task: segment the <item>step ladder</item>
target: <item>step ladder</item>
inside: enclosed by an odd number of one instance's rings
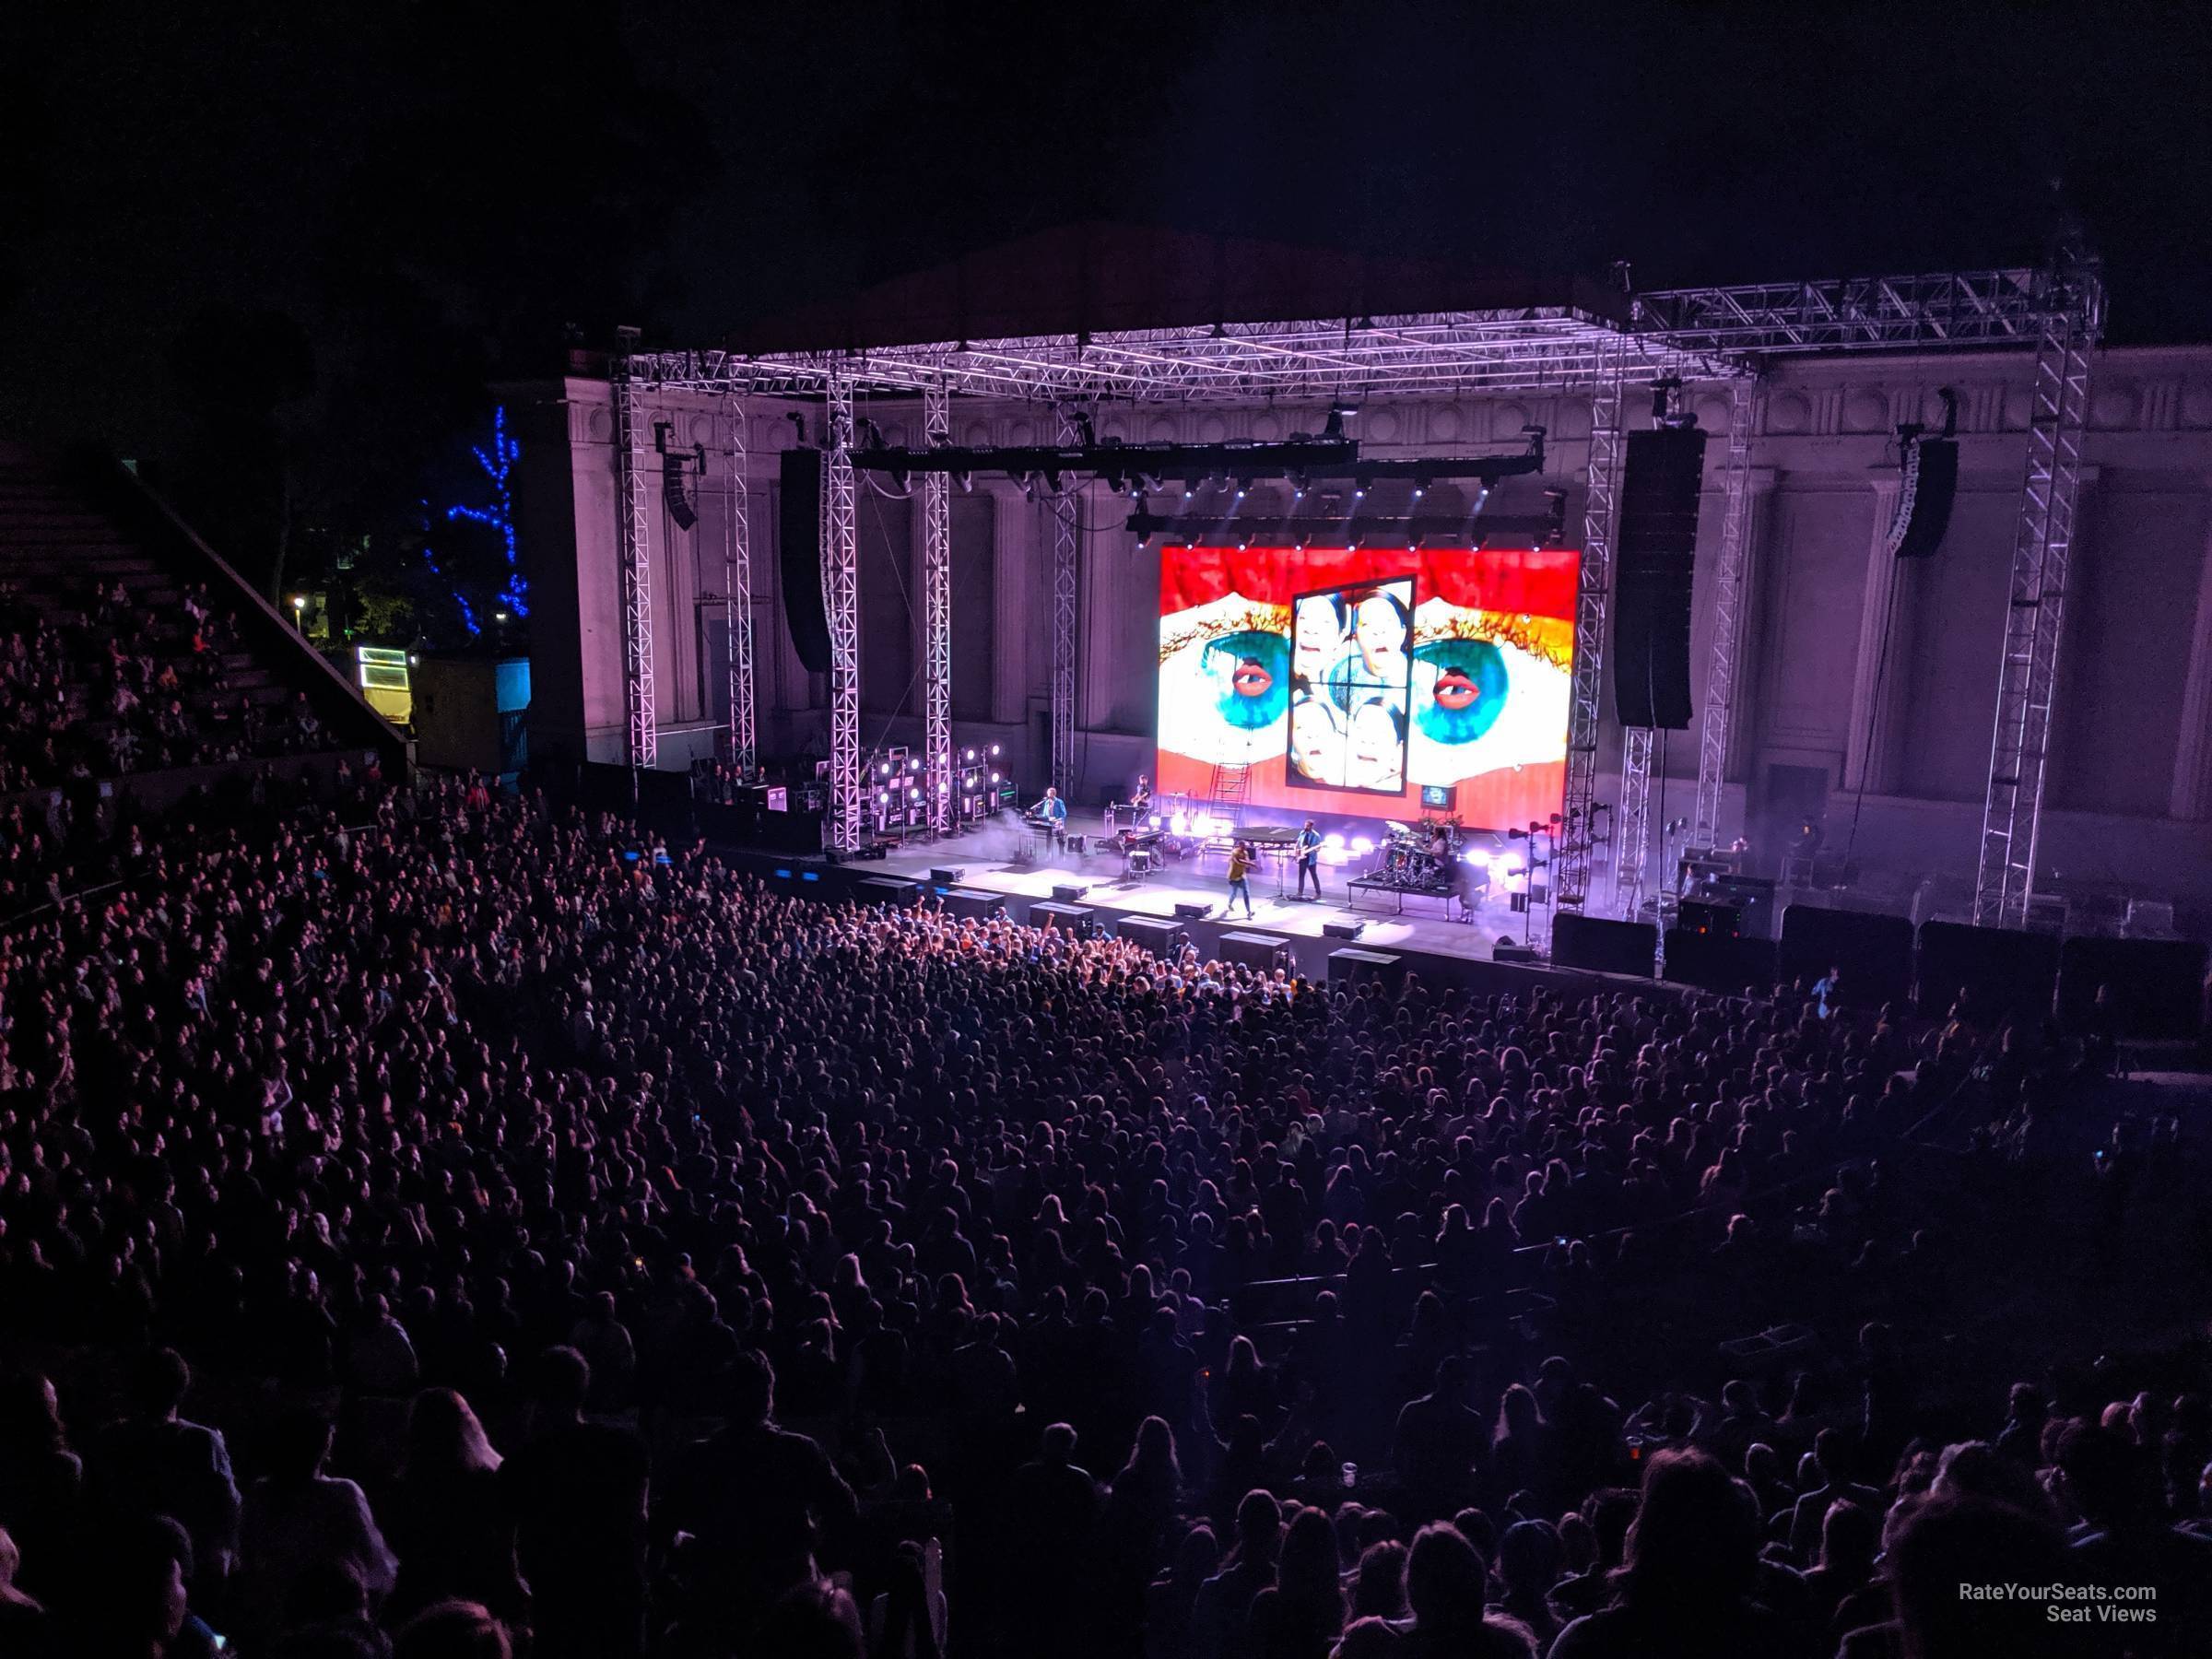
[[[1209,788],[1209,797],[1214,806],[1229,817],[1233,827],[1241,828],[1248,787],[1249,765],[1242,763],[1217,764],[1213,769]]]

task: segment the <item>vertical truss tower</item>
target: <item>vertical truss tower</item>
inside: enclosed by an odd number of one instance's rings
[[[1053,499],[1053,538],[1051,682],[1050,686],[1051,780],[1064,802],[1072,799],[1076,781],[1075,738],[1078,651],[1077,642],[1081,494],[1080,483],[1071,479]],[[1071,405],[1060,410],[1060,438],[1063,442],[1081,441],[1082,434]]]
[[[856,497],[851,453],[854,435],[853,384],[848,376],[833,372],[827,381],[829,428],[822,476],[821,576],[830,648],[830,845],[842,853],[858,849],[864,832],[864,802],[860,772]]]
[[[1625,919],[1637,919],[1642,907],[1650,852],[1650,787],[1655,733],[1652,727],[1624,727],[1614,879],[1615,913]]]
[[[934,471],[921,476],[922,506],[924,715],[924,770],[928,821],[934,834],[948,834],[954,826],[953,749],[951,732],[951,551],[949,520],[950,476]],[[937,448],[949,442],[949,394],[941,378],[924,393],[925,444]]]
[[[1724,514],[1714,570],[1711,652],[1700,719],[1698,784],[1688,846],[1711,849],[1718,840],[1721,800],[1724,785],[1741,643],[1744,573],[1749,533],[1750,455],[1756,382],[1747,372],[1732,381],[1724,483]]]
[[[729,512],[725,528],[724,586],[728,679],[728,740],[731,763],[744,779],[752,777],[758,766],[754,651],[749,543],[747,417],[742,406],[732,406],[728,458],[731,468]]]
[[[1583,545],[1576,610],[1563,830],[1554,877],[1554,898],[1561,908],[1584,909],[1589,896],[1591,857],[1594,840],[1594,798],[1608,597],[1611,590],[1612,547],[1623,446],[1622,408],[1628,344],[1625,338],[1606,341],[1600,354],[1594,391]]]
[[[647,424],[640,418],[639,384],[629,359],[618,360],[613,385],[615,464],[617,472],[618,547],[622,581],[625,711],[628,724],[627,759],[632,770],[653,770],[657,765],[657,726],[651,571],[651,538],[641,445],[648,440]]]
[[[2012,562],[1975,896],[1974,920],[1978,925],[2018,928],[2025,924],[2032,894],[2060,640],[2090,389],[2090,358],[2102,328],[2102,288],[2097,270],[2084,261],[2063,259],[2048,278],[2054,290],[2044,307],[2038,344],[2021,504]]]

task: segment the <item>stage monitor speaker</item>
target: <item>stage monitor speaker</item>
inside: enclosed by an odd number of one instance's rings
[[[1946,534],[1954,505],[1959,477],[1959,458],[1957,441],[1945,439],[1923,439],[1915,444],[1888,540],[1898,559],[1924,559],[1934,556]]]
[[[2187,1040],[2200,1034],[2208,947],[2202,941],[2129,939],[2078,936],[2065,940],[2060,954],[2058,1008],[2061,1019],[2069,1030],[2082,1030],[2088,1024],[2099,987],[2110,985],[2113,1021],[2121,1037],[2140,1040]]]
[[[1324,922],[1322,931],[1324,936],[1347,940],[1359,938],[1365,924],[1359,920],[1332,921]]]
[[[1179,923],[1154,917],[1130,915],[1120,918],[1115,927],[1118,938],[1138,943],[1157,958],[1172,960],[1178,956],[1187,937],[1186,929]]]
[[[1616,537],[1613,662],[1616,708],[1622,726],[1685,730],[1691,723],[1690,651],[1691,597],[1706,434],[1690,425],[1629,433],[1627,438]]]
[[[1535,949],[1523,943],[1501,939],[1494,945],[1492,961],[1499,963],[1530,966],[1539,966],[1542,959]]]
[[[1402,984],[1405,975],[1404,959],[1395,954],[1345,947],[1332,952],[1328,959],[1328,983],[1332,989],[1346,989],[1373,980],[1393,990]]]
[[[957,887],[965,881],[965,867],[949,866],[946,867],[932,867],[928,877],[933,884],[945,887]]]
[[[821,571],[820,515],[823,457],[820,450],[802,447],[782,452],[780,500],[778,505],[781,584],[785,618],[796,654],[809,673],[829,673],[831,655]]]
[[[1196,901],[1178,901],[1173,904],[1173,913],[1177,918],[1188,921],[1205,918],[1212,912],[1213,907],[1207,903]]]
[[[1288,941],[1281,936],[1244,931],[1230,931],[1222,934],[1217,944],[1221,958],[1231,963],[1265,971],[1290,965]]]
[[[1912,987],[1913,930],[1909,919],[1900,916],[1822,908],[1797,902],[1784,911],[1777,975],[1783,983],[1802,982],[1806,991],[1833,966],[1843,971],[1842,999],[1851,1006],[1871,1012],[1885,1003],[1906,999]]]
[[[1088,884],[1064,884],[1054,886],[1051,888],[1053,901],[1065,904],[1075,904],[1085,897],[1088,889]]]
[[[1921,925],[1918,936],[1918,1007],[1923,1014],[1936,1018],[1947,1013],[1962,989],[1967,992],[1978,1018],[2018,1014],[2038,1021],[2052,1011],[2060,966],[2059,940],[2051,935],[1931,921]]]
[[[1647,978],[1654,976],[1658,935],[1652,924],[1593,917],[1562,911],[1554,921],[1551,946],[1553,966]]]

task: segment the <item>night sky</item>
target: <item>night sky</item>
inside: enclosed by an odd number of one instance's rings
[[[904,5],[413,6],[379,0],[198,7],[26,0],[0,47],[1,433],[88,434],[155,449],[254,409],[401,475],[419,458],[384,441],[396,425],[448,429],[487,378],[549,367],[571,324],[593,345],[630,321],[662,342],[710,344],[726,326],[1056,222],[1102,218],[1547,269],[1630,260],[1640,287],[2030,262],[2046,243],[2055,176],[2108,260],[2116,339],[2212,336],[2212,34],[2182,6],[1514,6],[1390,4]]]

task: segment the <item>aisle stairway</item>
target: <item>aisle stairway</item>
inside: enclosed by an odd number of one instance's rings
[[[156,659],[187,664],[193,624],[183,606],[187,589],[205,582],[214,615],[236,618],[235,636],[220,655],[219,686],[182,688],[177,694],[203,729],[225,731],[249,700],[275,724],[299,693],[305,692],[324,728],[313,748],[334,751],[374,747],[388,766],[405,758],[398,735],[361,701],[357,692],[253,589],[120,466],[55,457],[13,445],[0,445],[0,641],[41,623],[69,631],[80,653],[68,665],[66,689],[76,750],[97,749],[112,724],[100,703],[103,652],[82,621],[96,585],[123,582],[132,612],[152,617],[162,637]]]

